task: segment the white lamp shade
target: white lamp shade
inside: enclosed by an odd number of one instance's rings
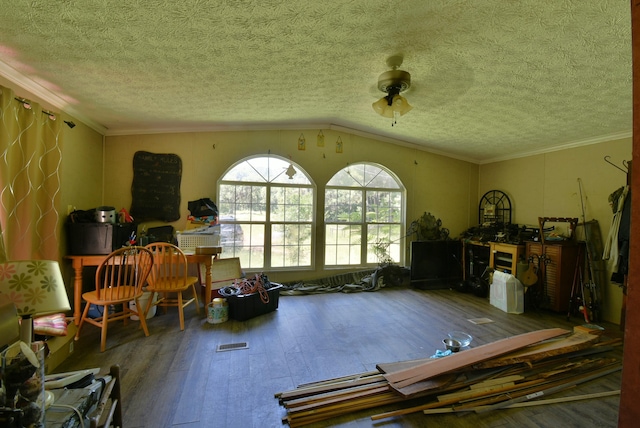
[[[402,116],[408,112],[413,108],[403,96],[399,95],[395,95],[393,99],[392,106],[393,111],[399,113],[401,117]]]
[[[387,97],[382,98],[372,104],[373,109],[380,115],[384,117],[393,118],[397,112],[401,116],[409,112],[412,108],[404,97],[400,95],[395,95],[392,99],[392,103],[393,104],[389,105]]]
[[[58,262],[54,261],[39,260],[37,261],[7,261],[0,263],[0,304],[12,302],[20,316],[35,315],[42,315],[57,312],[69,311],[71,308]]]
[[[393,113],[392,106],[388,106],[388,102],[386,97],[382,97],[382,98],[372,104],[372,106],[375,112],[384,117],[393,118]]]

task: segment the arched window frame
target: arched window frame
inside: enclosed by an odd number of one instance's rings
[[[326,268],[352,267],[357,266],[366,267],[390,261],[400,264],[404,263],[404,241],[406,225],[406,189],[398,177],[390,170],[382,165],[369,162],[360,162],[348,166],[337,172],[325,185],[324,229],[324,262]],[[384,199],[387,192],[394,195],[388,199],[390,203],[385,221],[382,205],[371,204],[367,201]],[[348,205],[343,207],[337,211],[336,205]],[[342,192],[341,198],[337,196],[337,192]],[[347,176],[351,176],[352,181],[348,182]],[[348,201],[342,204],[337,200]],[[374,209],[368,212],[367,208]]]
[[[269,154],[243,158],[226,170],[217,183],[218,206],[223,250],[222,257],[239,257],[243,268],[253,270],[306,270],[315,268],[315,226],[317,199],[316,185],[308,174],[297,164],[286,158]],[[225,240],[225,230],[234,238]],[[243,238],[238,240],[238,233],[241,229]],[[296,259],[296,263],[291,263],[290,258]],[[232,187],[236,191],[230,196]]]

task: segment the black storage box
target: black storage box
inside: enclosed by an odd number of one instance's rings
[[[67,231],[68,255],[93,255],[108,254],[115,250],[125,245],[129,240],[132,233],[136,233],[137,227],[136,223],[123,223],[119,224],[103,223],[66,223]]]
[[[280,289],[282,288],[282,284],[271,283],[272,287],[267,290],[269,301],[265,304],[261,299],[260,294],[256,293],[226,297],[228,304],[228,314],[229,318],[239,321],[244,321],[254,317],[274,311],[278,308],[279,297]]]

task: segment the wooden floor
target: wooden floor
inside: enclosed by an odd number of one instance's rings
[[[280,296],[279,310],[244,322],[230,321],[219,324],[207,324],[203,309],[198,317],[192,305],[186,311],[186,329],[181,333],[176,312],[160,313],[149,321],[150,336],[145,338],[137,320],[127,326],[117,323],[110,327],[106,352],[99,353],[99,329],[86,324],[72,354],[56,371],[61,372],[94,367],[107,367],[115,363],[121,364],[124,427],[164,427],[281,427],[286,412],[273,395],[306,383],[375,370],[376,364],[426,358],[443,348],[442,341],[448,331],[463,330],[474,336],[472,347],[513,335],[539,329],[557,327],[570,328],[583,322],[575,317],[567,323],[566,314],[528,312],[520,315],[508,314],[490,305],[489,300],[451,290],[423,290],[401,287],[372,292],[341,293],[299,296]],[[363,411],[316,424],[311,427],[469,427],[617,427],[619,396],[594,400],[519,409],[501,410],[480,414],[425,415],[417,413],[389,420],[371,421],[370,416],[408,406],[414,402]],[[620,389],[620,372],[553,396],[563,396]],[[216,353],[217,345],[247,342],[250,348]],[[475,326],[468,319],[487,317],[495,322]],[[602,324],[616,335],[618,326]]]

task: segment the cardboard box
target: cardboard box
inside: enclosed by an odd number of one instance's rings
[[[46,342],[49,352],[49,353],[45,360],[45,374],[51,374],[74,350],[74,339],[77,331],[77,327],[73,321],[67,325],[67,336],[60,336],[49,338]]]
[[[116,249],[120,248],[128,242],[131,234],[136,232],[138,226],[134,223],[122,223],[118,224],[102,223],[66,223],[67,233],[68,254],[73,255],[90,255],[109,254]]]
[[[508,313],[520,314],[524,312],[524,288],[521,282],[516,279],[514,275],[504,273],[496,270],[493,274],[493,281],[490,287],[490,304]]]
[[[259,293],[226,297],[228,304],[228,314],[229,318],[239,321],[244,321],[273,311],[278,308],[280,290],[283,286],[279,284],[273,286],[267,290],[269,300],[266,304],[262,300]]]

